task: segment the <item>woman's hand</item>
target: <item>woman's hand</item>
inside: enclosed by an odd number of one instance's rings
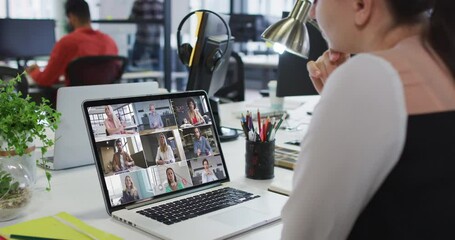
[[[309,74],[311,80],[312,80],[313,84],[318,92],[321,93],[324,85],[327,79],[332,72],[339,66],[345,62],[349,59],[350,55],[346,53],[343,53],[332,50],[328,50],[315,61],[310,61],[307,63],[307,67]]]

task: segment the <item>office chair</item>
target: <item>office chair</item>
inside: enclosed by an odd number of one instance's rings
[[[8,81],[14,79],[19,75],[20,75],[21,80],[16,86],[16,91],[18,91],[22,93],[22,97],[24,98],[27,96],[28,92],[28,83],[26,77],[20,70],[13,68],[4,66],[0,66],[0,78],[4,81]]]
[[[221,89],[218,90],[214,95],[219,98],[221,103],[233,102],[244,101],[245,99],[245,79],[244,64],[240,56],[236,52],[232,51],[230,59],[227,73],[224,85]]]
[[[112,55],[104,55],[102,56],[88,56],[80,57],[75,59],[69,63],[66,71],[70,84],[68,85],[73,86],[92,85],[105,84],[118,83],[124,71],[127,64],[127,58],[122,56]]]

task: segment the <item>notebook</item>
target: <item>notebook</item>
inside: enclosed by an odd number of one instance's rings
[[[31,239],[35,240],[46,239],[50,240],[53,239],[67,239],[90,240],[94,239],[105,240],[121,240],[122,238],[101,230],[89,225],[75,217],[65,212],[61,212],[57,214],[18,223],[10,226],[0,228],[0,237],[6,237],[9,239]]]
[[[132,227],[140,229],[157,237],[165,239],[223,239],[280,219],[281,210],[288,197],[265,190],[251,189],[247,186],[236,186],[235,182],[230,182],[227,164],[220,143],[207,95],[202,91],[191,92],[86,101],[83,105],[85,119],[107,212],[115,219]],[[115,109],[122,108],[125,112],[125,118],[135,118],[143,126],[135,131],[115,133],[111,135],[96,134],[99,121],[96,117],[108,105]],[[194,106],[200,114],[198,121],[193,121],[194,117],[189,114],[190,105]],[[153,104],[156,113],[146,111]],[[162,125],[153,124],[161,119]]]
[[[62,87],[58,89],[57,96],[57,109],[61,114],[61,121],[58,128],[55,133],[55,143],[53,156],[48,157],[44,167],[54,170],[70,168],[93,164],[94,162],[82,113],[80,109],[82,102],[88,99],[107,97],[111,97],[130,96],[144,94],[153,94],[158,93],[158,82],[142,82],[140,83],[110,84],[104,85],[75,86],[71,87]],[[130,124],[133,128],[134,123],[130,122],[126,124]],[[99,131],[103,131],[100,126]]]

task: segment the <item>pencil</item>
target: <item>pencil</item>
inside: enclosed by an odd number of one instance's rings
[[[8,237],[11,239],[28,240],[57,240],[57,238],[42,237],[32,236],[20,235],[16,234],[12,234]]]
[[[257,111],[258,128],[258,131],[260,135],[261,133],[261,121],[259,109]]]
[[[286,117],[287,115],[285,112],[279,121],[276,127],[276,130],[274,131],[277,131]]]

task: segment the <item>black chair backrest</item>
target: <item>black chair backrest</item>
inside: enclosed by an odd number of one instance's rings
[[[112,55],[104,55],[100,56],[86,56],[77,58],[70,62],[67,68],[67,77],[69,78],[70,86],[94,85],[103,84],[109,84],[117,82],[120,80],[125,68],[127,64],[127,58],[122,56]]]
[[[236,102],[245,100],[245,79],[244,64],[240,56],[236,52],[232,51],[229,63],[229,65],[225,81],[224,86],[220,89],[214,94],[216,97],[220,98],[221,103],[228,102]]]
[[[13,68],[4,66],[0,66],[0,78],[4,81],[8,81],[14,79],[19,75],[20,75],[21,80],[16,86],[16,90],[22,93],[22,95],[25,99],[28,93],[28,83],[25,74],[23,74],[20,70]]]

